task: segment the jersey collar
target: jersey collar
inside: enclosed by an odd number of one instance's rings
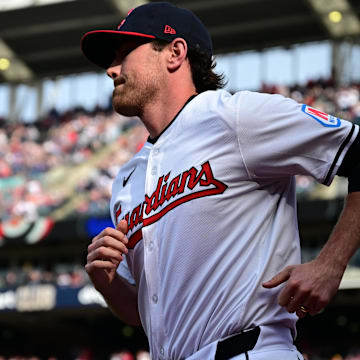
[[[175,116],[169,123],[161,132],[159,135],[154,138],[150,138],[150,136],[148,137],[147,142],[152,143],[150,144],[155,144],[156,142],[164,132],[168,129],[178,116],[185,107],[191,100],[197,96],[197,94],[195,94],[189,97],[189,98]]]

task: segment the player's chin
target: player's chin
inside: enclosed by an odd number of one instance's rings
[[[134,116],[138,116],[139,114],[138,108],[135,106],[131,104],[127,103],[123,101],[117,97],[114,97],[113,100],[113,107],[115,111],[121,115],[129,117]]]

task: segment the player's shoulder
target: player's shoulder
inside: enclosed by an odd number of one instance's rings
[[[235,96],[234,102],[236,103],[237,117],[239,119],[246,122],[252,119],[263,119],[263,121],[273,121],[274,118],[284,118],[292,114],[300,114],[301,110],[301,104],[290,98],[279,94],[272,94],[249,91],[242,91],[233,95]]]
[[[270,94],[244,90],[233,93],[223,90],[207,91],[198,95],[197,99],[198,109],[205,116],[216,115],[216,118],[227,124],[230,128],[235,129],[237,121],[249,121],[253,118],[262,117],[266,118],[271,114],[297,111],[300,105],[293,100],[278,94]]]
[[[243,105],[252,106],[258,106],[261,104],[270,103],[278,104],[285,101],[294,101],[279,94],[271,94],[263,93],[247,90],[243,90],[235,92],[230,92],[221,88],[220,90],[212,90],[204,92],[198,95],[198,99],[199,103],[205,103],[212,108],[227,107],[231,108],[238,107]]]
[[[193,104],[196,111],[206,113],[208,114],[213,113],[223,114],[228,111],[232,111],[233,104],[235,99],[233,94],[223,89],[216,90],[209,90],[201,93],[194,99]]]
[[[244,90],[245,91],[240,91],[234,94],[234,100],[237,100],[241,106],[252,107],[257,107],[262,106],[269,107],[273,106],[275,107],[280,105],[289,103],[296,104],[296,102],[292,99],[284,96],[280,94],[276,94],[262,93],[254,91]]]

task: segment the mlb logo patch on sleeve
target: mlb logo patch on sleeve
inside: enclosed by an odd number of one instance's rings
[[[303,104],[301,109],[304,113],[308,115],[312,118],[314,119],[322,125],[326,127],[339,127],[341,126],[341,122],[340,118],[338,118],[318,110],[311,107],[307,105]]]

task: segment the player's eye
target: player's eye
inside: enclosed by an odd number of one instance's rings
[[[122,61],[125,57],[126,58],[137,46],[138,45],[128,44],[122,47],[117,50],[117,58]]]

